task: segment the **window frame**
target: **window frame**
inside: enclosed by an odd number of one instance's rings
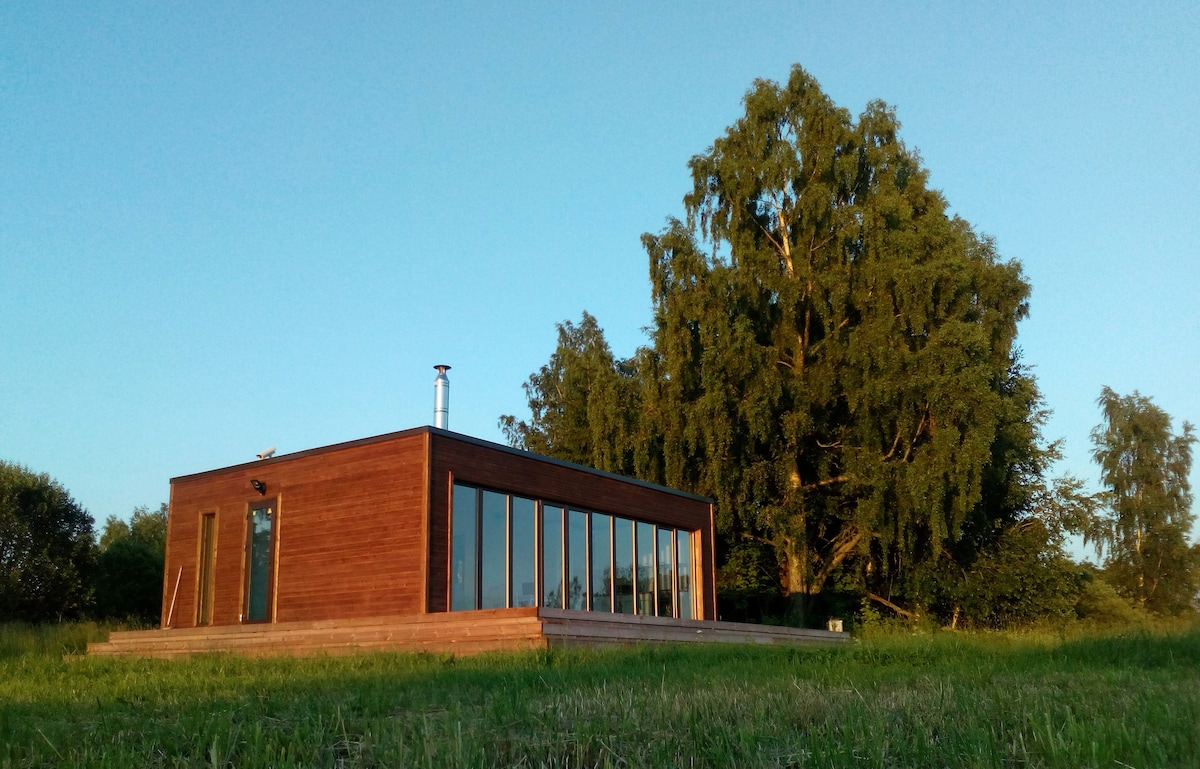
[[[278,497],[248,501],[246,508],[245,521],[246,532],[243,565],[243,595],[241,621],[245,624],[260,624],[273,622],[275,613],[276,573],[276,550],[279,522],[279,506]],[[267,568],[264,618],[251,618],[252,584],[255,574],[253,569],[254,539],[255,534],[253,521],[254,513],[263,509],[268,510],[271,523],[266,560]]]

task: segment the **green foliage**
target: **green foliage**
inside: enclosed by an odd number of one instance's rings
[[[130,619],[148,623],[157,622],[161,615],[167,510],[165,502],[154,512],[143,506],[136,508],[128,524],[114,516],[108,519],[101,537],[94,579],[95,613],[101,618]]]
[[[723,565],[718,571],[716,582],[718,602],[718,615],[721,620],[761,623],[783,614],[779,599],[779,572],[778,560],[773,548],[758,542],[743,542],[733,547],[726,557]]]
[[[998,629],[1017,628],[1041,622],[1060,624],[1075,619],[1082,581],[1079,568],[1048,541],[1050,536],[1043,523],[1037,519],[1028,519],[1003,531],[995,543],[983,550],[961,580],[948,579],[941,583],[956,610],[961,610],[962,624],[966,626]]]
[[[624,361],[614,359],[592,317],[560,326],[557,351],[526,386],[532,421],[501,420],[513,445],[714,497],[723,578],[742,604],[763,571],[779,575],[777,592],[805,599],[793,602],[792,616],[845,601],[814,598],[828,589],[871,596],[877,605],[912,618],[931,610],[947,621],[963,607],[938,601],[954,591],[937,580],[969,581],[976,561],[993,570],[1017,527],[1036,517],[1043,524],[1045,552],[1029,554],[1028,570],[1058,557],[1063,532],[1082,527],[1091,509],[1078,481],[1046,478],[1058,450],[1040,438],[1045,415],[1034,378],[1019,364],[1014,339],[1030,291],[1017,262],[1001,260],[993,243],[950,214],[940,193],[929,188],[919,156],[903,145],[893,110],[875,101],[856,119],[833,103],[799,66],[784,85],[758,80],[745,99],[745,114],[690,164],[694,185],[685,197],[686,221],[671,219],[663,233],[642,237],[649,256],[654,320],[651,345]],[[746,555],[746,543],[769,543],[777,566],[768,570]],[[1007,623],[980,609],[979,624]],[[1043,608],[1056,616],[1062,608],[1049,597]]]
[[[532,375],[524,387],[532,414],[532,422],[519,421],[511,415],[502,416],[499,423],[510,445],[613,472],[632,472],[635,413],[629,406],[636,384],[635,373],[629,364],[615,360],[595,318],[585,311],[578,326],[568,321],[558,325],[558,345],[548,364]]]
[[[267,766],[414,767],[822,766],[1001,767],[1195,766],[1200,756],[1200,633],[1194,629],[1164,634],[1141,633],[1115,636],[904,634],[824,648],[701,644],[594,650],[549,650],[459,659],[433,654],[383,654],[305,659],[245,659],[216,655],[176,661],[92,658],[64,662],[56,652],[0,658],[0,767]]]
[[[0,621],[20,620],[38,622],[77,617],[86,609],[89,599],[88,580],[92,566],[93,519],[70,496],[62,486],[45,474],[36,474],[21,466],[0,461]]]
[[[1150,617],[1147,612],[1134,606],[1126,599],[1120,596],[1112,586],[1093,568],[1086,565],[1080,568],[1080,587],[1076,605],[1076,613],[1078,618],[1087,625],[1099,627],[1114,627],[1147,626],[1150,622]]]
[[[1108,491],[1106,509],[1089,535],[1099,554],[1106,550],[1105,577],[1119,593],[1141,608],[1166,615],[1192,611],[1200,580],[1200,561],[1196,548],[1188,545],[1187,538],[1195,517],[1191,510],[1192,497],[1188,477],[1192,461],[1191,448],[1196,439],[1191,423],[1183,422],[1182,434],[1173,434],[1170,416],[1143,395],[1120,396],[1105,386],[1099,399],[1105,421],[1093,431],[1094,456],[1101,468],[1101,478]]]
[[[745,531],[774,540],[783,556],[786,592],[817,593],[846,558],[875,556],[879,571],[934,558],[947,541],[954,541],[979,501],[1006,395],[996,387],[1010,364],[1013,338],[1029,292],[1016,263],[1000,261],[990,241],[977,237],[965,222],[947,215],[945,201],[926,185],[926,172],[898,138],[899,124],[886,104],[872,103],[856,121],[830,101],[811,77],[797,67],[785,86],[760,80],[746,97],[746,114],[692,164],[694,187],[685,200],[689,220],[647,239],[656,316],[654,342],[662,359],[664,411],[680,415],[664,428],[666,445],[680,447],[681,461],[666,460],[667,480],[714,496],[725,531]]]

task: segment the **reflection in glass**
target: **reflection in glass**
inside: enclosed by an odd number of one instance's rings
[[[654,525],[646,522],[638,522],[636,526],[636,548],[637,570],[636,578],[637,596],[637,614],[651,616],[655,614],[654,600],[655,596],[655,548]]]
[[[554,608],[563,608],[564,597],[563,540],[563,508],[543,504],[542,562],[543,566],[543,606]]]
[[[265,621],[269,619],[269,602],[271,575],[271,549],[274,514],[273,505],[267,505],[250,511],[250,538],[248,558],[248,583],[246,620],[251,621]]]
[[[690,620],[693,616],[693,598],[691,590],[691,532],[680,530],[676,532],[677,538],[677,570],[678,592],[678,617]]]
[[[511,606],[524,607],[536,605],[536,567],[535,554],[536,550],[535,505],[533,500],[513,496],[512,501],[512,543],[511,547],[512,589]]]
[[[505,608],[507,592],[507,551],[508,535],[507,512],[507,495],[485,490],[482,493],[481,539],[481,608]]]
[[[451,584],[451,610],[472,610],[476,608],[476,489],[456,484],[453,488],[452,527]]]
[[[673,604],[674,582],[673,558],[674,530],[660,527],[657,531],[657,616],[674,617]]]
[[[613,575],[615,607],[615,612],[630,614],[634,613],[633,590],[633,522],[627,519],[614,518],[614,529],[613,550],[614,554]]]
[[[568,587],[568,600],[567,609],[586,610],[587,588],[587,514],[572,509],[568,514],[568,557],[567,561]]]
[[[609,612],[613,611],[611,588],[612,577],[611,516],[592,512],[591,517],[591,607],[593,611]]]

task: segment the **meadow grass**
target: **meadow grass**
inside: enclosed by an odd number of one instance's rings
[[[834,647],[687,645],[492,654],[460,659],[427,653],[256,660],[216,654],[176,661],[63,657],[72,643],[43,639],[37,648],[0,642],[0,767],[193,767],[637,767],[641,766],[834,767],[1157,767],[1200,765],[1200,628],[1070,637],[1051,634],[973,635],[946,632],[868,639]]]

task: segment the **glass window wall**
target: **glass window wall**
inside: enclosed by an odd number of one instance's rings
[[[451,576],[450,609],[459,610],[536,606],[683,618],[694,617],[692,532],[597,512],[566,508],[500,492],[455,483],[451,507]]]

